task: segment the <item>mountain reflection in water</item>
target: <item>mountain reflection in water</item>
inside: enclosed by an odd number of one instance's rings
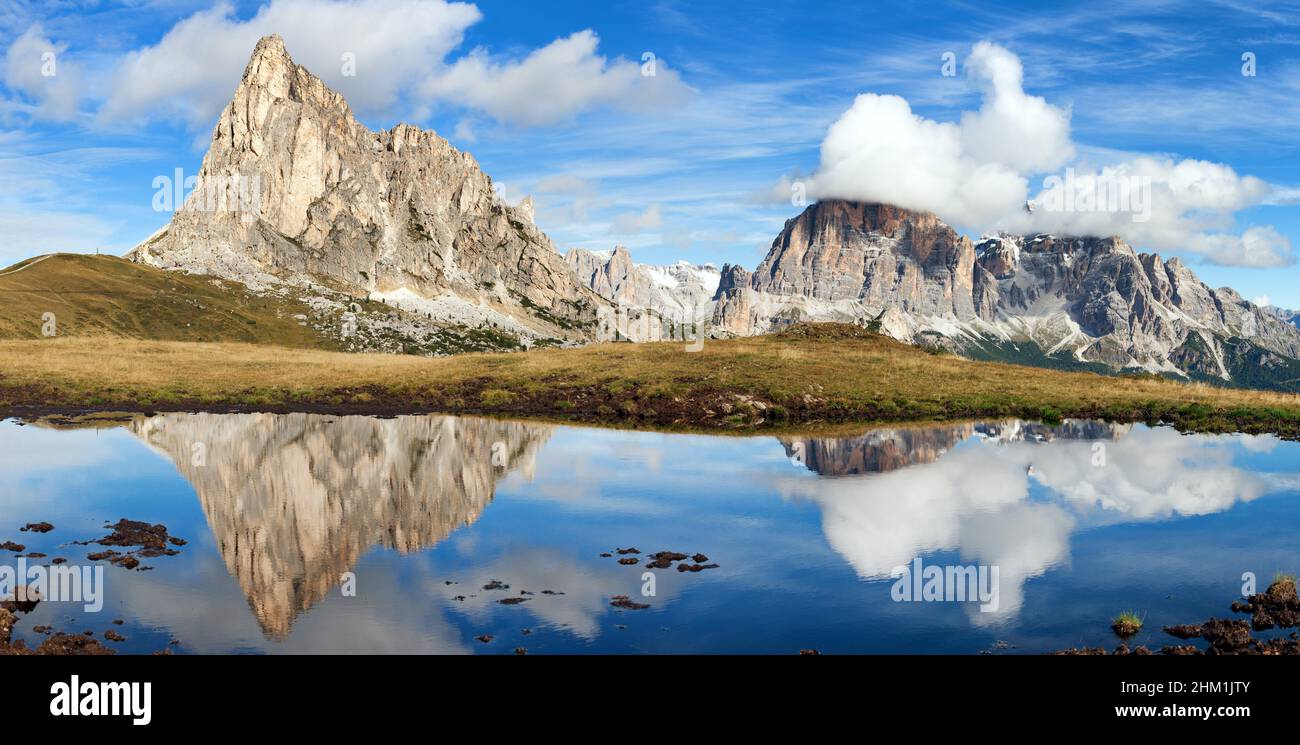
[[[1175,610],[1225,605],[1242,570],[1285,570],[1284,537],[1268,538],[1267,527],[1295,525],[1294,500],[1270,500],[1265,512],[1227,515],[1264,495],[1296,491],[1296,446],[1265,435],[1188,436],[1163,428],[1068,420],[1058,426],[1016,421],[882,428],[855,437],[732,438],[601,430],[444,416],[365,417],[300,414],[167,414],[122,422],[136,451],[143,444],[166,459],[194,491],[218,559],[242,592],[269,647],[329,652],[338,641],[294,628],[303,615],[322,613],[326,628],[399,636],[409,648],[499,652],[471,640],[484,628],[515,634],[530,621],[569,636],[548,642],[553,650],[759,651],[820,645],[850,651],[965,650],[1020,623],[1035,649],[1076,644],[1080,630],[1054,627],[1068,618],[1105,618],[1137,588]],[[920,556],[928,562],[992,565],[1001,570],[998,611],[981,614],[974,603],[907,609],[890,601],[891,573]],[[610,597],[641,589],[644,565],[622,566],[598,554],[633,544],[643,550],[705,551],[721,568],[693,575],[661,570],[650,610],[625,612],[609,608]],[[13,444],[0,491],[39,481],[41,461],[21,454],[39,429],[0,425],[0,445]],[[165,601],[132,573],[113,574],[148,625],[177,624],[183,608],[149,614]],[[156,521],[178,507],[98,495],[90,487],[85,511]],[[333,601],[346,574],[389,552],[362,587],[367,631],[348,615],[359,607]],[[95,465],[68,459],[56,470],[71,484],[92,466],[130,483],[146,483],[117,455]],[[181,582],[209,608],[230,607],[214,577],[202,572]],[[179,631],[207,651],[251,648],[249,642],[194,628]],[[1059,621],[1023,617],[1030,583],[1051,595]],[[0,502],[5,521],[42,519],[40,500]],[[159,569],[200,565],[202,546],[193,545]],[[497,595],[478,587],[497,577],[514,587]],[[1082,582],[1092,593],[1063,600],[1059,593]],[[522,591],[524,605],[500,606],[497,599]],[[1205,527],[1187,518],[1223,514],[1223,519]],[[535,635],[501,643],[544,644]],[[1208,582],[1223,591],[1208,598]]]
[[[214,415],[170,414],[132,421],[131,431],[169,457],[196,492],[227,568],[238,580],[263,630],[274,637],[286,636],[295,617],[323,597],[370,547],[390,547],[404,554],[436,545],[458,528],[474,523],[493,496],[496,483],[511,467],[531,476],[536,453],[552,432],[549,427],[486,420],[445,417],[404,417],[389,419],[292,414]]]

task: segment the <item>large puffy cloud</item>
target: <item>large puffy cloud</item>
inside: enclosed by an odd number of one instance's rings
[[[297,62],[304,65],[341,92],[359,111],[379,112],[394,104],[398,97],[461,44],[465,30],[482,18],[476,6],[439,0],[359,0],[350,3],[331,0],[273,0],[246,21],[238,18],[232,5],[223,3],[178,22],[157,44],[128,53],[119,64],[101,115],[109,120],[135,120],[161,115],[179,118],[196,127],[209,125],[230,98],[258,38],[278,32]],[[345,54],[355,61],[355,75],[345,74]]]
[[[1256,177],[1239,175],[1227,165],[1198,160],[1141,157],[1095,170],[1070,170],[1062,176],[1050,176],[1033,199],[1034,212],[1017,211],[1014,217],[1001,221],[1001,227],[1023,232],[1051,232],[1075,235],[1120,235],[1140,245],[1159,250],[1187,250],[1213,263],[1248,266],[1279,266],[1291,263],[1291,244],[1271,226],[1252,227],[1239,235],[1225,232],[1231,225],[1233,212],[1259,204],[1270,196],[1271,186]]]
[[[1068,112],[1049,104],[1041,97],[1027,95],[1023,89],[1023,69],[1019,59],[1004,48],[982,41],[975,46],[966,63],[967,74],[983,91],[984,101],[979,111],[964,113],[961,118],[960,133],[963,150],[979,163],[996,163],[1017,171],[1042,171],[1057,168],[1074,155],[1074,147],[1070,140],[1070,121]]]
[[[966,72],[984,93],[984,105],[977,111],[964,114],[960,124],[936,122],[914,114],[905,98],[890,95],[862,94],[829,130],[821,148],[821,165],[809,184],[813,196],[887,202],[910,208],[931,211],[958,223],[980,225],[1010,214],[1010,208],[1024,205],[1030,184],[1022,171],[1042,171],[1059,167],[1072,155],[1068,113],[1048,104],[1043,98],[1027,96],[1021,88],[1022,72],[1019,60],[1003,48],[981,42],[966,61]]]
[[[272,0],[249,19],[240,19],[231,5],[223,3],[178,22],[157,44],[127,53],[117,67],[100,115],[107,122],[132,122],[156,117],[178,118],[197,129],[210,124],[228,101],[257,39],[273,32],[281,35],[294,58],[335,88],[360,112],[388,117],[422,116],[435,106],[465,110],[470,116],[458,129],[466,139],[472,139],[472,118],[482,116],[504,124],[523,127],[555,124],[592,108],[607,107],[636,110],[674,103],[690,91],[660,60],[643,71],[641,63],[598,55],[599,37],[589,29],[561,38],[516,60],[499,60],[482,47],[453,59],[467,32],[483,16],[474,4],[436,0]]]
[[[810,195],[873,202],[886,202],[909,208],[931,211],[963,224],[979,224],[992,215],[1005,214],[1008,205],[1023,201],[1028,187],[1026,179],[1004,165],[978,162],[963,150],[960,129],[954,124],[931,121],[915,115],[902,97],[865,94],[858,96],[851,108],[830,128],[821,148],[821,165],[810,181]]]
[[[1257,178],[1239,175],[1227,164],[1138,156],[1096,169],[1076,162],[1076,148],[1070,138],[1070,112],[1024,92],[1021,60],[1004,48],[982,41],[965,61],[966,74],[983,95],[979,110],[964,112],[957,122],[938,122],[915,114],[906,100],[898,96],[863,94],[829,129],[822,144],[819,169],[807,180],[810,196],[882,202],[936,213],[948,221],[979,229],[1083,235],[1118,235],[1143,247],[1190,252],[1222,265],[1275,266],[1292,263],[1290,241],[1270,226],[1253,227],[1240,234],[1230,233],[1236,211],[1275,200],[1273,187]],[[1033,177],[1043,177],[1036,190],[1030,185]]]
[[[430,79],[423,90],[432,99],[452,102],[481,112],[501,122],[527,126],[554,124],[572,116],[575,112],[603,105],[634,110],[644,110],[677,103],[688,91],[674,72],[657,60],[650,66],[620,58],[612,61],[596,53],[599,40],[594,32],[585,30],[553,42],[517,61],[497,62],[484,50],[478,48]]]
[[[1293,264],[1294,260],[1290,240],[1272,226],[1257,226],[1248,229],[1240,236],[1228,234],[1207,234],[1194,237],[1195,250],[1202,253],[1209,262],[1217,264],[1262,267],[1277,267]]]

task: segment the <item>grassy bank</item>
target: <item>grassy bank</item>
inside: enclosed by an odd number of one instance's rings
[[[738,430],[884,422],[1020,417],[1053,421],[1063,417],[1093,417],[1124,421],[1167,421],[1187,430],[1273,432],[1289,437],[1300,437],[1300,396],[1230,389],[1145,378],[1122,378],[980,362],[929,353],[847,325],[801,326],[779,335],[706,343],[700,352],[688,353],[680,343],[596,345],[580,349],[467,355],[435,359],[390,355],[360,355],[258,345],[63,338],[0,342],[0,414],[70,413],[91,410],[309,411],[386,414],[417,412],[473,413],[644,427]]]

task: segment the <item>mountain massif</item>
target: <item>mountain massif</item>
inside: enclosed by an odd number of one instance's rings
[[[1247,301],[1229,288],[1211,289],[1178,259],[1139,253],[1119,238],[997,235],[974,243],[934,216],[885,205],[823,200],[787,222],[766,257],[752,273],[732,265],[724,266],[712,320],[714,335],[747,335],[770,332],[800,321],[829,320],[864,324],[900,340],[941,348],[974,358],[1115,371],[1138,371],[1253,386],[1300,390],[1300,331],[1277,314]]]
[[[291,59],[278,36],[258,42],[232,100],[219,117],[194,189],[169,224],[126,256],[143,271],[172,270],[239,283],[240,302],[219,304],[228,329],[217,338],[281,338],[327,348],[437,354],[461,351],[577,345],[606,339],[659,339],[658,334],[610,334],[606,321],[623,309],[635,309],[638,320],[723,337],[769,333],[806,321],[848,322],[915,344],[974,358],[1110,372],[1133,371],[1233,385],[1300,391],[1300,322],[1294,312],[1255,305],[1228,288],[1210,288],[1178,259],[1137,252],[1120,238],[994,235],[974,242],[931,214],[886,205],[823,199],[788,221],[757,268],[690,264],[637,264],[624,246],[600,253],[576,248],[563,255],[534,223],[531,200],[512,205],[502,200],[474,159],[436,134],[406,124],[375,133],[356,121],[343,97]],[[175,308],[176,330],[135,322],[122,334],[162,338],[202,338],[214,302],[185,302],[180,284],[142,274]],[[47,274],[77,272],[79,264],[66,259],[11,269],[7,281],[31,284]]]

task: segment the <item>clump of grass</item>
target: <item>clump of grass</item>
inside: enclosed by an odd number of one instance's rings
[[[1118,637],[1127,638],[1132,636],[1139,632],[1143,626],[1144,620],[1133,611],[1123,611],[1113,619],[1111,628]]]
[[[517,399],[517,395],[509,391],[497,389],[485,389],[480,395],[480,399],[483,405],[489,407],[496,407],[509,405]]]
[[[1297,588],[1295,575],[1279,572],[1274,577],[1273,581],[1266,591],[1266,595],[1275,603],[1287,604],[1292,603],[1297,599]]]

